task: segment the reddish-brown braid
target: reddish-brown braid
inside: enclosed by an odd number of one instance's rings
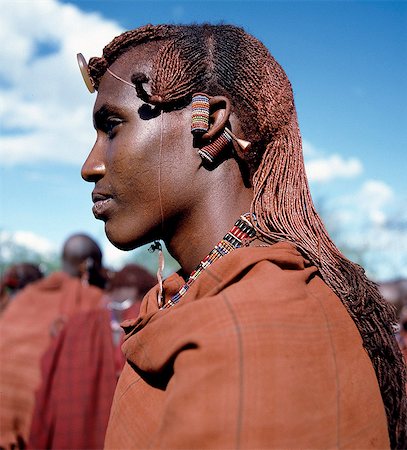
[[[165,106],[188,104],[194,92],[204,91],[212,95],[226,95],[231,99],[233,109],[239,118],[246,138],[252,142],[252,149],[246,157],[254,189],[252,212],[257,218],[256,228],[262,240],[271,243],[286,240],[295,243],[304,256],[319,268],[322,277],[341,299],[359,330],[376,372],[387,414],[391,448],[405,448],[407,444],[407,408],[405,391],[406,375],[405,366],[393,334],[393,325],[396,321],[393,309],[383,300],[375,284],[367,279],[363,269],[345,258],[333,243],[316,211],[312,201],[304,167],[301,138],[299,130],[291,85],[284,71],[259,41],[239,28],[227,25],[204,25],[187,26],[150,25],[121,34],[105,47],[102,58],[92,58],[90,62],[90,74],[97,88],[101,77],[112,63],[130,48],[153,41],[163,41],[154,62],[151,83],[151,95]]]

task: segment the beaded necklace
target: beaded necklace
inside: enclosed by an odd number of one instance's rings
[[[164,305],[159,309],[164,309],[174,306],[183,297],[193,283],[206,268],[225,255],[236,249],[245,245],[247,239],[254,238],[256,233],[250,221],[250,213],[245,213],[237,220],[232,228],[214,248],[199,264],[196,268],[190,275],[187,281],[175,295]]]

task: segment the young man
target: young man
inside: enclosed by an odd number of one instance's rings
[[[313,206],[305,176],[300,137],[291,87],[283,70],[259,41],[234,26],[160,26],[147,26],[122,34],[105,47],[102,57],[79,62],[89,89],[98,91],[93,114],[98,138],[81,172],[84,179],[95,184],[93,195],[95,217],[104,221],[108,238],[120,249],[129,249],[162,238],[171,254],[178,260],[182,269],[146,296],[139,318],[124,324],[127,338],[123,348],[128,361],[116,390],[105,443],[107,448],[377,448],[404,446],[406,411],[404,388],[405,367],[393,336],[393,315],[372,283],[367,280],[362,269],[344,258],[330,239]]]

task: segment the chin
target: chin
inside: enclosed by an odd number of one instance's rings
[[[142,238],[133,236],[130,236],[126,233],[120,233],[108,226],[107,222],[105,225],[105,232],[108,239],[115,247],[121,250],[125,251],[129,251],[147,244],[153,240],[146,237]]]

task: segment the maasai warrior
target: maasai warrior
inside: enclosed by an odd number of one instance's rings
[[[31,263],[17,263],[7,268],[0,280],[0,316],[4,310],[16,294],[29,284],[42,278],[44,275],[39,266]]]
[[[127,264],[123,269],[116,273],[109,279],[103,299],[104,308],[76,314],[67,323],[42,358],[42,383],[37,392],[29,443],[29,448],[38,449],[102,449],[112,401],[118,377],[126,360],[120,348],[124,333],[118,324],[124,320],[138,315],[142,298],[155,284],[155,278],[139,265]]]
[[[100,283],[102,279],[101,273],[102,255],[100,248],[93,239],[83,234],[76,234],[67,239],[63,247],[62,262],[62,271],[53,273],[47,277],[28,286],[15,297],[0,319],[0,447],[8,449],[26,448],[34,406],[35,392],[41,381],[40,360],[52,340],[61,330],[69,317],[79,311],[87,311],[93,308],[101,307],[101,299],[103,292],[100,288],[89,283],[94,282]]]
[[[104,48],[103,56],[86,61],[81,54],[77,56],[89,91],[98,90],[93,116],[98,138],[82,169],[82,177],[93,184],[94,215],[105,222],[107,238],[120,249],[130,249],[161,238],[182,268],[145,297],[139,318],[124,323],[127,338],[123,346],[127,361],[116,389],[105,442],[106,448],[381,448],[403,446],[406,438],[405,367],[392,331],[395,317],[372,282],[368,281],[362,268],[347,260],[333,244],[312,204],[304,168],[299,131],[291,86],[284,71],[259,41],[235,26],[146,26],[120,35]]]

